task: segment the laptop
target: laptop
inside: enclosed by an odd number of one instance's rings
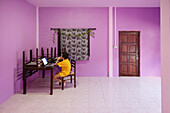
[[[55,66],[56,63],[48,63],[47,59],[44,57],[43,59],[42,57],[42,61],[44,65],[44,66],[48,67],[52,67]]]

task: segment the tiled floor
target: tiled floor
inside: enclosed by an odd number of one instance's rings
[[[20,93],[16,94],[7,100],[7,101],[0,105],[0,113],[161,113],[161,82],[160,78],[139,78],[121,77],[117,78],[99,77],[77,77],[78,84],[77,82],[77,88],[73,88],[73,84],[67,83],[67,87],[62,91],[58,83],[54,83],[54,94],[49,96],[49,78],[41,79],[43,78],[38,78],[31,83],[28,87],[27,93],[28,94],[24,95]]]

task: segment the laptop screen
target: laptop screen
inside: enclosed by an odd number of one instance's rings
[[[43,64],[46,65],[47,65],[48,62],[46,58],[42,58]]]

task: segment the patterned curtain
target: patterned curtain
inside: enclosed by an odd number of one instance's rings
[[[60,43],[60,47],[59,48],[61,51],[61,53],[63,49],[64,50],[69,54],[69,58],[71,59],[78,60],[88,60],[89,58],[89,30],[87,29],[60,29],[59,31],[60,33],[58,34],[60,34],[58,38],[61,38],[59,39]]]

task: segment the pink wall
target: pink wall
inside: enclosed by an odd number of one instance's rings
[[[161,88],[162,94],[161,92],[162,96],[162,113],[170,113],[170,83],[170,53],[169,47],[170,45],[170,15],[170,1],[168,0],[161,0]]]
[[[22,73],[22,52],[23,50],[27,50],[33,48],[35,48],[36,44],[36,28],[35,30],[36,22],[35,24],[36,16],[36,10],[35,6],[32,5],[23,0],[0,0],[0,37],[1,41],[0,48],[0,54],[1,52],[0,60],[1,64],[0,69],[0,104],[6,100],[15,93],[15,89],[19,89],[22,82],[22,78],[17,79],[17,75],[22,76],[17,74]]]
[[[91,37],[90,42],[90,47],[91,55],[89,60],[87,61],[78,61],[77,64],[77,75],[80,76],[107,76],[108,74],[108,8],[40,8],[39,10],[39,14],[40,22],[39,20],[40,28],[40,37],[39,42],[40,47],[46,47],[57,46],[57,43],[55,44],[52,43],[52,33],[54,32],[50,31],[51,26],[52,27],[57,28],[96,28],[95,34],[95,38]]]
[[[108,76],[108,21],[108,8],[40,8],[40,13],[39,11],[40,17],[40,47],[45,47],[58,46],[52,43],[52,34],[53,32],[49,30],[51,27],[60,28],[66,27],[67,28],[73,28],[92,27],[96,27],[97,29],[95,32],[95,38],[91,38],[91,55],[89,61],[79,61],[77,68],[77,76]],[[141,66],[140,64],[141,70],[141,76],[161,76],[160,63],[160,12],[160,8],[117,8],[117,45],[118,43],[118,31],[122,30],[133,31],[141,31],[141,38],[140,42],[141,46]],[[118,76],[118,49],[113,49],[113,76],[116,77]],[[114,24],[113,26],[113,35],[114,33]],[[114,14],[114,9],[113,12]]]
[[[160,7],[160,0],[26,0],[28,1],[36,6],[43,7],[110,7],[108,6],[116,7],[114,6],[119,7]]]
[[[119,38],[119,31],[140,31],[140,70],[141,68],[140,74],[142,77],[153,76],[161,76],[161,66],[160,47],[160,8],[117,8],[117,45],[119,44],[118,41],[119,41],[118,36]],[[117,76],[119,75],[118,62],[119,64],[118,50],[120,49],[113,49],[113,56],[114,60],[113,65],[113,76]]]

